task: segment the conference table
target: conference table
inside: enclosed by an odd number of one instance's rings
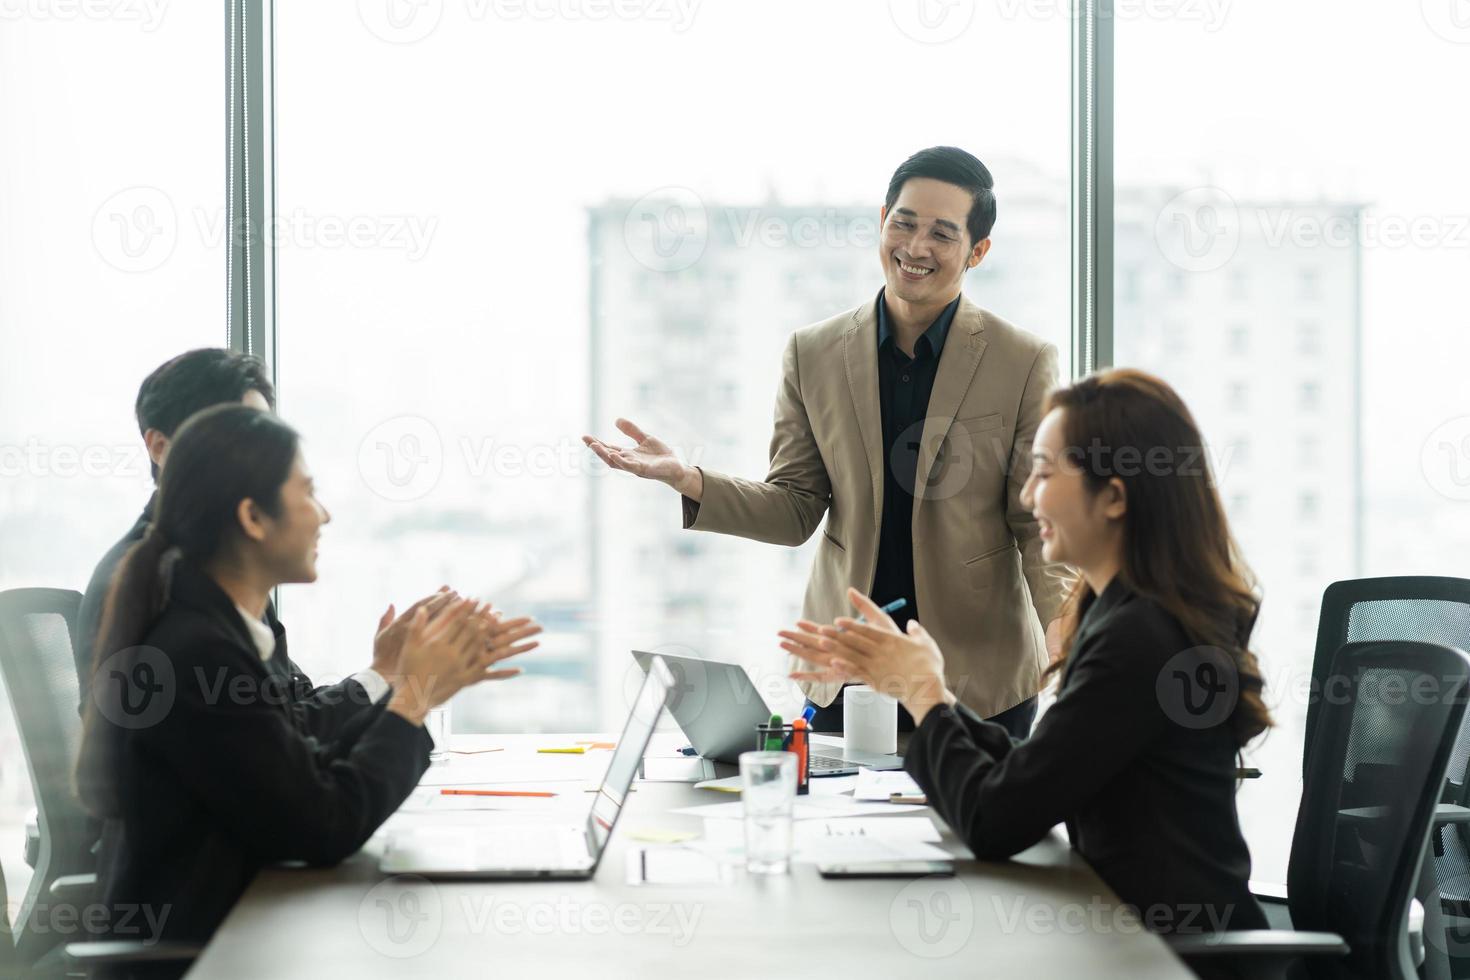
[[[693,761],[678,756],[683,738],[675,731],[657,733],[646,757],[648,779],[636,781],[594,878],[582,881],[467,881],[384,875],[377,866],[389,831],[472,824],[493,835],[497,826],[583,818],[611,755],[606,734],[455,735],[448,761],[431,767],[414,796],[360,852],[333,869],[269,868],[256,878],[188,974],[193,978],[367,976],[444,978],[461,976],[638,978],[807,977],[1127,977],[1139,980],[1193,976],[1159,938],[1141,929],[1058,829],[1010,862],[957,861],[955,876],[902,879],[823,879],[811,863],[794,863],[786,875],[750,875],[739,863],[722,865],[722,880],[638,881],[644,859],[689,846],[682,838],[704,831],[704,817],[673,810],[736,801],[740,797],[675,781]],[[493,799],[441,793],[452,786],[556,792],[554,799]],[[930,809],[905,809],[933,820],[942,850],[965,857],[969,853]],[[848,794],[855,777],[816,780],[823,794]],[[582,748],[583,752],[542,752],[548,748]]]

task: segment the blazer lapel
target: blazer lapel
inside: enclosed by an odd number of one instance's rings
[[[873,491],[873,519],[875,528],[880,527],[883,502],[884,454],[877,357],[877,316],[875,299],[856,310],[843,338],[845,367],[859,430],[869,467]]]
[[[988,342],[984,336],[984,318],[981,310],[966,297],[962,297],[942,353],[930,399],[919,450],[915,484],[915,499],[924,499],[928,491],[931,472],[942,454],[947,433],[971,384]]]

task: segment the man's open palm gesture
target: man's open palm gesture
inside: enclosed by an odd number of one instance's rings
[[[664,483],[683,493],[688,493],[698,477],[698,470],[684,464],[670,447],[657,438],[644,432],[630,420],[618,419],[615,424],[621,432],[635,442],[634,446],[625,448],[612,445],[589,435],[583,437],[584,443],[611,468],[624,471],[639,477]]]

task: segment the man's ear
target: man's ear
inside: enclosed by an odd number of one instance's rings
[[[978,266],[990,249],[991,239],[985,238],[976,243],[968,260],[967,267],[974,268]]]
[[[159,430],[150,428],[145,431],[144,436],[145,445],[149,456],[154,465],[163,467],[170,445],[170,439]]]
[[[880,206],[880,217],[879,226],[881,231],[885,222],[888,209],[887,204]]]
[[[263,514],[250,497],[241,500],[237,506],[237,520],[241,530],[247,539],[255,541],[263,541],[267,534],[266,528],[263,521]]]
[[[1120,478],[1112,477],[1102,492],[1104,508],[1104,516],[1112,520],[1121,520],[1127,511],[1127,495],[1126,486]]]

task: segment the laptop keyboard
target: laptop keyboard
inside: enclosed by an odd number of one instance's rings
[[[849,769],[856,771],[857,765],[841,758],[812,754],[809,759],[810,769],[815,772]]]

